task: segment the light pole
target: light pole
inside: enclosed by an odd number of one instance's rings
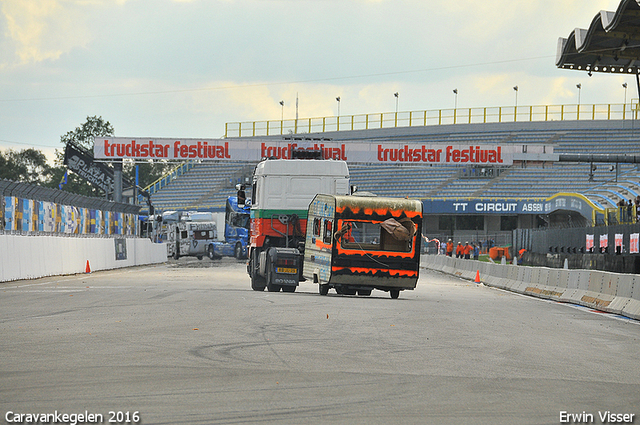
[[[627,90],[627,84],[626,82],[622,84],[622,86],[624,89],[624,95],[623,112],[623,119],[627,118],[626,117],[626,108]]]
[[[454,109],[457,109],[457,104],[458,92],[457,88],[455,89],[453,89],[454,97]]]
[[[339,118],[340,114],[340,103],[341,99],[339,95],[337,98],[336,96],[337,106],[337,115]]]
[[[284,104],[285,104],[284,100],[282,100],[278,103],[281,105],[281,121],[283,121],[283,112]]]
[[[397,127],[398,125],[398,107],[399,93],[395,91],[394,96],[396,99],[396,105],[394,121],[394,126]]]
[[[514,121],[518,120],[517,119],[517,114],[518,98],[518,94],[519,88],[517,85],[513,87],[513,89],[515,92],[515,98],[514,117]]]
[[[581,83],[578,83],[576,86],[578,90],[578,106],[580,106],[581,100],[580,102],[581,92]]]

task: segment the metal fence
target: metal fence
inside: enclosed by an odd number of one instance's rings
[[[637,241],[634,249],[633,241],[634,235],[640,234],[640,223],[624,224],[609,226],[565,228],[525,229],[517,229],[513,231],[513,238],[515,250],[525,249],[530,252],[541,254],[577,254],[592,253],[615,254],[637,254]]]
[[[265,121],[233,122],[225,124],[225,137],[251,137],[262,136],[374,129],[421,126],[460,124],[577,120],[637,120],[639,116],[639,104],[634,99],[631,103],[619,104],[589,104],[518,106],[446,109],[352,115]]]
[[[52,235],[108,237],[136,236],[139,232],[138,216],[140,207],[136,205],[112,202],[104,199],[84,196],[36,185],[5,180],[0,180],[0,233],[35,235],[41,234]]]

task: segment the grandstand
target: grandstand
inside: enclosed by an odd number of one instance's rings
[[[583,195],[600,208],[615,208],[619,200],[634,198],[640,194],[640,172],[637,164],[521,162],[508,167],[458,166],[441,164],[415,165],[349,164],[352,184],[357,185],[359,190],[372,192],[381,196],[398,196],[422,199],[475,198],[548,198],[560,192],[573,192]],[[516,145],[541,144],[554,146],[554,153],[587,154],[617,154],[640,155],[640,123],[633,120],[595,120],[591,121],[561,121],[464,124],[327,132],[320,134],[322,138],[347,143],[351,142],[418,141],[422,143],[443,143]],[[255,164],[239,162],[203,162],[192,165],[189,170],[169,181],[163,188],[152,193],[152,203],[159,210],[188,209],[223,210],[226,197],[235,193],[235,184],[249,182]],[[291,137],[277,135],[260,138],[265,140]],[[230,143],[241,138],[227,138]]]

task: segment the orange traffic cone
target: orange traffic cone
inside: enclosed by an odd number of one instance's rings
[[[89,265],[89,260],[87,260],[86,264],[85,273],[91,273],[90,264]]]
[[[480,278],[479,271],[478,269],[475,277],[475,281],[473,282],[477,283],[481,283]]]

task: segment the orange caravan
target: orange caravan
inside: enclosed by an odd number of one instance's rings
[[[400,291],[416,287],[419,270],[422,221],[422,203],[416,200],[376,197],[327,195],[318,194],[309,205],[304,257],[303,274],[306,279],[318,284],[320,294],[325,295],[333,287],[338,294],[353,295],[370,295],[373,289],[389,292],[392,299],[398,298]]]

